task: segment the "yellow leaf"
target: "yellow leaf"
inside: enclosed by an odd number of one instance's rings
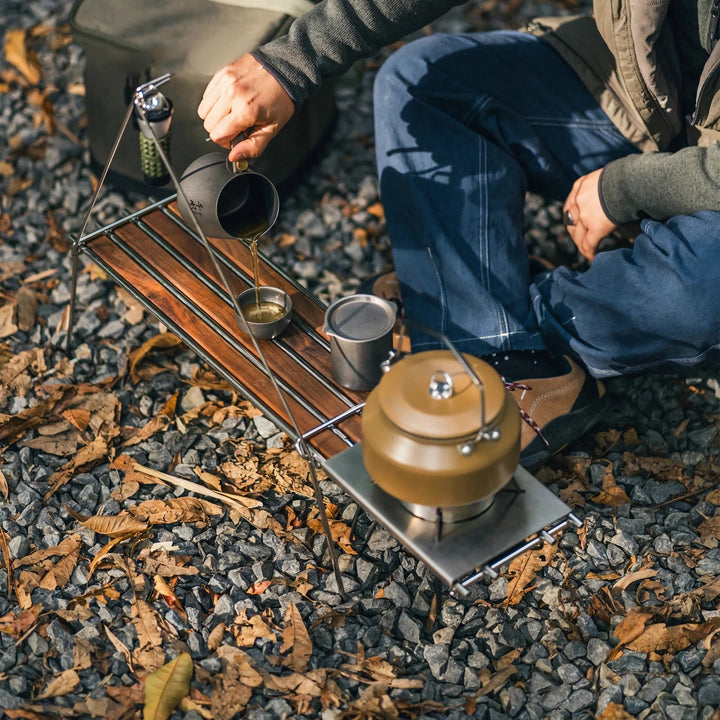
[[[143,714],[143,720],[166,720],[189,692],[193,668],[192,659],[188,653],[182,653],[149,675],[145,682],[145,704]]]
[[[5,38],[5,57],[6,61],[16,67],[30,84],[34,85],[38,83],[42,76],[41,67],[33,51],[28,49],[26,41],[27,33],[25,30],[17,29],[12,29],[7,31]]]

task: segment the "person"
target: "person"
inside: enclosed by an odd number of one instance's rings
[[[717,275],[720,240],[720,48],[717,42],[719,0],[657,0],[651,3],[595,0],[592,14],[540,19],[524,30],[430,35],[406,44],[383,62],[374,84],[375,136],[379,183],[402,301],[411,328],[412,352],[438,347],[438,331],[461,350],[486,358],[508,379],[521,384],[516,398],[539,432],[523,426],[521,462],[533,467],[591,428],[601,416],[604,378],[650,371],[676,371],[719,360],[720,310]],[[251,131],[230,153],[230,159],[255,158],[324,78],[340,73],[359,59],[427,24],[460,2],[445,0],[324,0],[292,24],[288,34],[222,68],[209,82],[198,111],[212,140],[226,147],[241,131]],[[562,203],[565,225],[579,252],[590,261],[588,269],[537,268],[529,260],[524,237],[524,200],[528,191]],[[618,228],[639,226],[631,246],[601,251],[601,241]]]

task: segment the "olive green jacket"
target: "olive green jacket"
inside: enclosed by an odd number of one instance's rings
[[[624,0],[595,0],[593,17],[549,18],[537,20],[528,28],[549,41],[576,71],[624,136],[645,153],[609,163],[601,177],[601,197],[606,213],[618,224],[650,217],[661,220],[703,209],[720,210],[720,50],[720,42],[714,46],[699,80],[694,111],[688,117],[683,117],[678,94],[682,74],[672,27],[666,14],[671,0],[632,3]],[[709,20],[711,0],[698,0],[699,16]],[[699,28],[700,37],[707,37],[707,28]]]

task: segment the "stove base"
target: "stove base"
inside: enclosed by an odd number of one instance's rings
[[[325,461],[323,466],[328,475],[370,515],[394,535],[407,550],[420,560],[457,595],[466,596],[471,584],[483,577],[494,577],[500,567],[521,553],[548,542],[554,542],[556,534],[568,526],[578,527],[582,524],[569,507],[522,467],[518,466],[511,481],[497,493],[491,506],[482,514],[462,522],[446,524],[438,531],[437,523],[414,516],[401,502],[384,491],[372,481],[363,464],[361,443],[357,444]]]

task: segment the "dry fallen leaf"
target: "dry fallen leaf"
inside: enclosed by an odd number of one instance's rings
[[[312,644],[301,615],[295,603],[291,602],[287,607],[284,618],[285,625],[282,634],[283,641],[280,649],[280,653],[287,653],[283,659],[282,664],[297,672],[303,672],[307,669],[312,653]]]
[[[148,354],[154,350],[167,350],[176,348],[182,344],[182,341],[175,335],[171,333],[161,333],[154,336],[141,345],[141,347],[131,353],[130,358],[130,372],[133,382],[139,382],[138,367]]]
[[[62,672],[56,677],[51,680],[43,691],[37,696],[36,700],[41,700],[58,697],[69,694],[79,685],[80,681],[78,673],[73,669],[69,669]]]
[[[601,714],[597,716],[597,720],[634,720],[633,716],[626,712],[621,704],[610,702],[605,708]]]
[[[189,653],[182,653],[146,677],[145,684],[145,704],[143,712],[143,720],[167,720],[181,701],[189,692],[191,679],[193,671],[193,663]]]
[[[507,588],[507,604],[516,605],[528,591],[538,572],[552,561],[557,551],[557,545],[545,544],[539,548],[526,553],[514,559],[509,565],[507,573],[510,578]]]
[[[598,504],[610,507],[618,507],[631,502],[630,499],[625,492],[620,486],[614,485],[603,490],[597,495],[591,498],[592,501]]]
[[[618,644],[612,649],[608,655],[607,661],[615,659],[622,654],[622,647],[632,642],[642,635],[648,622],[652,619],[653,613],[643,612],[638,609],[631,609],[626,615],[620,623],[615,628],[613,633],[618,640]]]
[[[7,481],[5,476],[2,470],[0,470],[0,492],[3,496],[6,502],[7,502],[9,495],[9,489]]]
[[[126,511],[122,511],[118,515],[112,516],[97,515],[95,516],[87,516],[77,513],[67,506],[65,506],[70,515],[84,526],[100,534],[107,535],[112,538],[121,537],[126,537],[147,530],[151,526],[147,523],[139,520]]]
[[[27,38],[27,31],[20,29],[11,29],[6,32],[5,39],[5,60],[20,71],[29,84],[34,85],[40,82],[42,75],[42,68],[36,57],[34,52],[28,47]]]

